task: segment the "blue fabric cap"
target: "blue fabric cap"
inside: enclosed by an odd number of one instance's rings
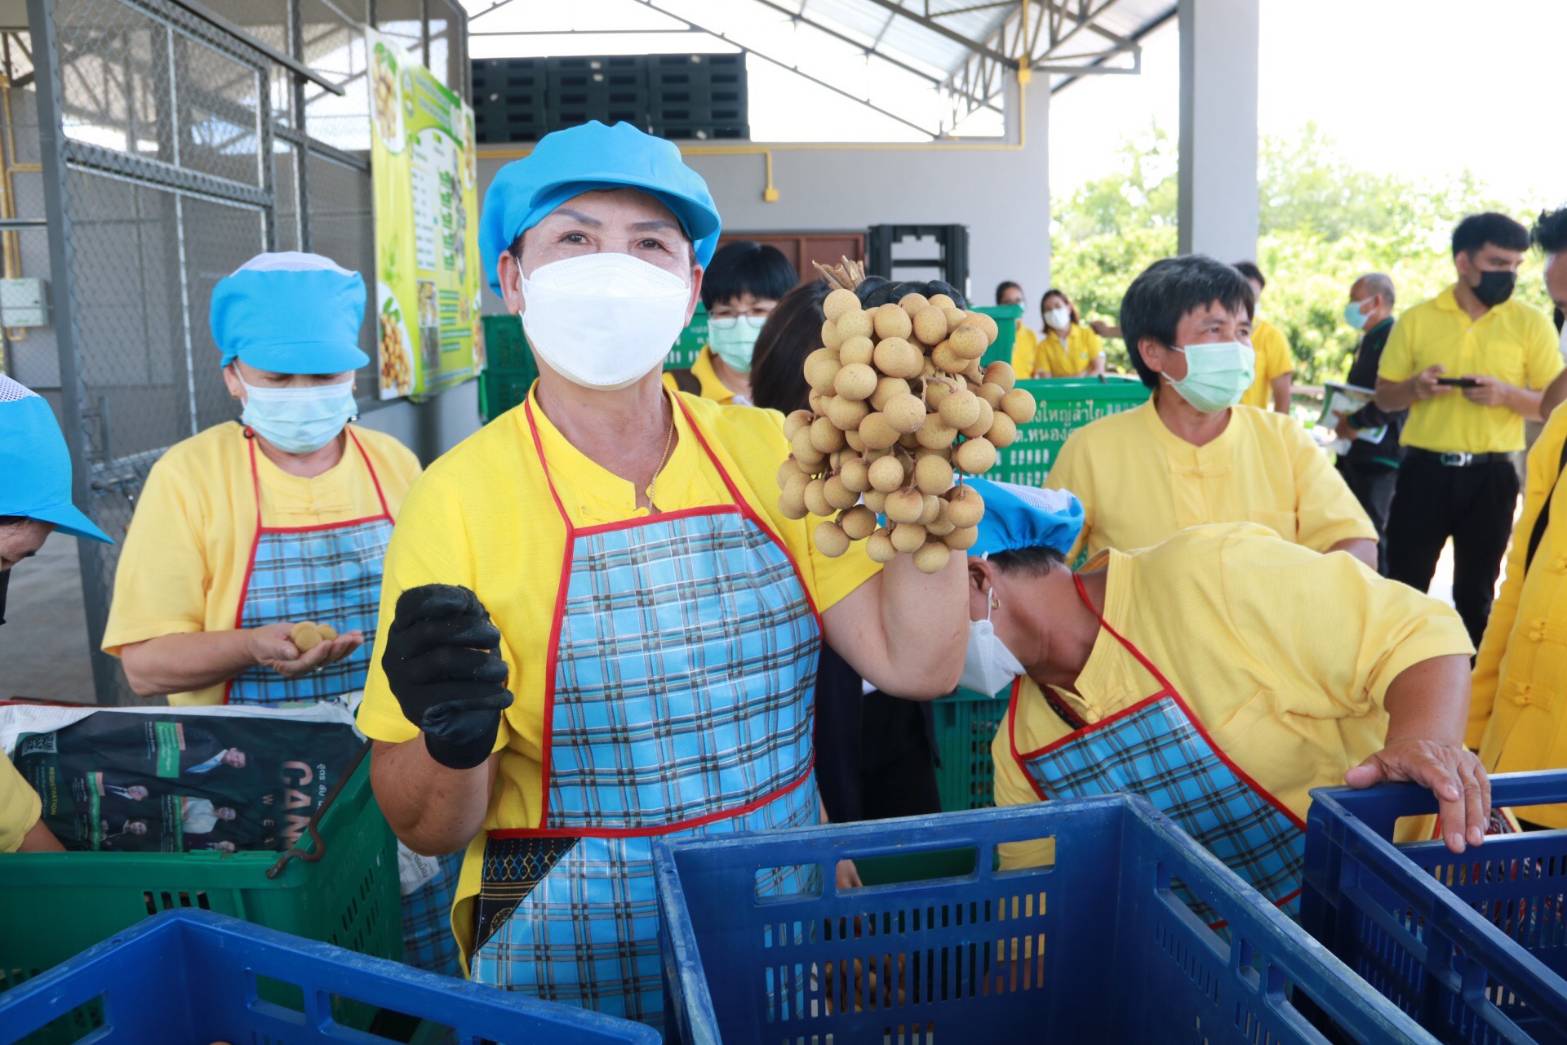
[[[363,278],[318,255],[290,252],[260,255],[217,283],[211,301],[208,322],[224,366],[237,358],[253,368],[283,374],[333,374],[360,369],[370,361],[358,343],[365,310],[366,290]]]
[[[481,256],[492,290],[500,294],[495,262],[514,240],[572,197],[595,190],[635,188],[651,194],[671,210],[692,242],[696,261],[705,268],[714,253],[721,229],[721,218],[705,180],[684,162],[674,143],[647,134],[627,122],[609,126],[593,121],[543,136],[527,157],[507,163],[496,173],[485,195],[479,228]]]
[[[1027,548],[1046,547],[1065,553],[1070,550],[1084,524],[1084,512],[1080,501],[1070,492],[977,479],[967,480],[984,501],[985,513],[978,527],[978,539],[969,552],[971,556],[980,557]]]
[[[110,538],[71,502],[72,465],[64,436],[47,401],[5,375],[0,375],[0,477],[0,516],[20,516],[52,524],[58,530],[73,536],[112,543]]]

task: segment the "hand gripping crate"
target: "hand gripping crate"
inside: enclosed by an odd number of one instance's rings
[[[985,811],[655,844],[669,1040],[705,1045],[723,1042],[911,1043],[1029,1041],[1054,1042],[1431,1042],[1414,1021],[1366,987],[1342,964],[1140,797],[1118,795]],[[838,892],[832,872],[838,859],[952,850],[971,852],[967,874]],[[994,869],[996,845],[1053,838],[1052,864],[1005,873]],[[780,869],[812,883],[798,894],[758,898],[758,881],[778,881]],[[1180,896],[1198,897],[1226,920],[1221,932],[1208,927]],[[1322,1031],[1296,1006],[1310,1000]]]

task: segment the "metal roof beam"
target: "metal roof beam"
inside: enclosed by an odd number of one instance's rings
[[[959,43],[972,52],[1011,69],[1017,69],[1019,64],[1016,59],[995,50],[986,43],[974,40],[941,23],[934,18],[906,8],[894,0],[868,0],[866,1],[891,12],[953,42]]]
[[[991,0],[991,2],[973,4],[961,7],[951,8],[939,11],[929,11],[927,3],[926,15],[932,19],[947,17],[958,14],[1015,6],[1016,0]]]

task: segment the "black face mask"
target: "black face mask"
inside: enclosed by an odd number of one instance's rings
[[[1472,289],[1476,297],[1488,307],[1494,307],[1506,301],[1512,296],[1516,283],[1516,273],[1509,271],[1485,271],[1480,274],[1479,284]]]
[[[0,625],[5,624],[5,610],[7,593],[11,572],[8,568],[8,570],[0,571]]]

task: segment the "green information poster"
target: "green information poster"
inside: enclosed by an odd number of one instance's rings
[[[479,313],[481,273],[477,245],[476,155],[473,111],[417,61],[377,32],[367,32],[372,90],[372,169],[375,204],[376,309],[380,399],[427,396],[476,375],[484,366],[484,346]]]

